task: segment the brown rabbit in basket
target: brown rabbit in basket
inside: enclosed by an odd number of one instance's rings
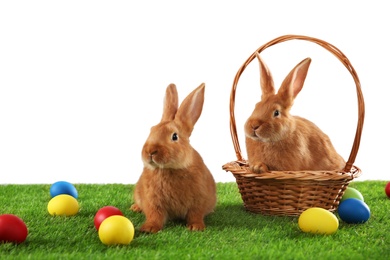
[[[202,84],[194,90],[183,100],[182,104],[178,108],[178,93],[174,84],[170,84],[166,90],[162,119],[159,124],[152,127],[149,135],[142,149],[142,158],[144,165],[143,171],[135,187],[134,194],[134,204],[130,207],[133,211],[145,213],[146,221],[141,227],[139,231],[153,233],[160,231],[168,220],[186,220],[188,230],[205,230],[204,217],[214,210],[216,203],[216,184],[212,175],[200,155],[190,144],[189,139],[195,124],[200,116],[203,109],[205,85]]]
[[[344,159],[337,153],[328,136],[319,129],[315,124],[304,118],[296,116],[291,116],[290,111],[294,100],[302,88],[311,62],[311,58],[306,58],[294,67],[284,80],[276,95],[271,73],[259,54],[255,52],[260,64],[260,81],[262,93],[261,101],[257,103],[253,112],[247,120],[245,124],[246,145],[248,157],[248,163],[251,171],[258,173],[269,171],[329,170],[341,170],[345,165]]]

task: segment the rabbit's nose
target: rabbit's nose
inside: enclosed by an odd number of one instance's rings
[[[157,150],[152,150],[154,151],[149,152],[149,157],[152,158],[153,158],[153,156],[157,154]]]
[[[251,124],[251,127],[253,131],[256,131],[259,127],[259,125],[257,124],[255,125]]]

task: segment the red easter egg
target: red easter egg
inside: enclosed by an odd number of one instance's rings
[[[0,242],[7,242],[16,243],[18,244],[24,242],[27,237],[28,233],[28,230],[26,225],[22,219],[15,215],[11,214],[2,214],[4,215],[0,215]]]
[[[100,208],[95,215],[94,220],[94,224],[96,229],[99,230],[100,224],[107,218],[114,215],[119,215],[123,216],[123,213],[117,208],[113,206],[105,206],[101,208]]]
[[[389,197],[390,199],[390,183],[389,181],[385,187],[385,192],[388,198]]]

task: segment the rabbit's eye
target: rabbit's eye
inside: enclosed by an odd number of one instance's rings
[[[275,110],[273,115],[274,117],[278,117],[280,115],[280,111],[279,110]]]
[[[173,142],[174,141],[177,141],[178,139],[178,134],[177,133],[173,133],[171,138]]]

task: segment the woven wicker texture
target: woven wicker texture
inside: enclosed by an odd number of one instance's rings
[[[296,216],[301,214],[305,210],[312,207],[320,207],[328,210],[332,212],[336,210],[340,202],[340,200],[350,182],[361,175],[361,170],[357,167],[353,165],[359,149],[364,120],[364,101],[358,76],[348,59],[338,48],[327,42],[316,38],[299,35],[285,35],[272,40],[258,48],[244,63],[239,69],[234,79],[230,97],[230,129],[234,148],[236,153],[237,159],[222,166],[225,171],[230,171],[236,179],[237,184],[245,207],[248,211],[255,213],[260,213],[266,215],[279,215]],[[312,42],[324,48],[337,57],[340,62],[345,66],[352,76],[356,86],[358,105],[358,119],[356,132],[350,155],[343,170],[341,171],[272,171],[259,174],[251,172],[246,161],[242,155],[237,135],[237,131],[234,112],[235,104],[235,96],[238,83],[241,75],[245,69],[256,57],[255,52],[260,53],[267,48],[279,43],[290,40],[302,40]]]

